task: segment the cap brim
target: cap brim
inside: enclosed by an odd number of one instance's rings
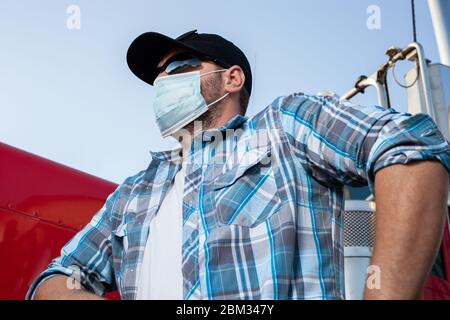
[[[183,48],[191,50],[195,52],[202,53],[202,52],[183,43],[160,33],[152,32],[148,32],[140,35],[132,42],[127,52],[127,62],[129,67],[134,74],[143,81],[152,85],[157,76],[157,67],[162,58],[171,50],[177,48]]]

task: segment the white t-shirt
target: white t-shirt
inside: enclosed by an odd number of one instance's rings
[[[150,223],[150,227],[149,236],[145,247],[143,261],[141,267],[137,291],[137,300],[143,300],[157,299],[166,300],[183,300],[182,254],[181,250],[182,244],[182,206],[185,174],[183,167],[177,174],[164,199],[157,213]]]

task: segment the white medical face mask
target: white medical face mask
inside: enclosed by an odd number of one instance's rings
[[[156,95],[154,103],[154,109],[156,120],[161,132],[162,136],[166,137],[176,132],[203,114],[213,105],[225,98],[229,93],[214,101],[208,105],[201,93],[201,84],[200,77],[213,73],[226,71],[226,69],[221,69],[202,74],[198,71],[184,73],[157,78],[154,82],[154,86],[156,91]]]

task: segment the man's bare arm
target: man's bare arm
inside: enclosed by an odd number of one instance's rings
[[[365,299],[414,299],[419,298],[439,248],[442,235],[445,217],[447,213],[447,199],[449,179],[447,171],[439,162],[431,161],[422,161],[404,165],[393,165],[380,170],[376,175],[375,180],[376,212],[377,216],[375,245],[371,265],[379,267],[381,279],[380,289],[365,289]]]
[[[103,298],[95,294],[91,293],[87,291],[82,288],[81,284],[75,285],[76,280],[70,278],[64,275],[59,275],[44,281],[38,288],[34,298],[36,300],[104,300]],[[68,280],[72,282],[74,288],[70,289],[68,285]]]

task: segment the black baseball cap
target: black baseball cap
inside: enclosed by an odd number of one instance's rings
[[[250,65],[244,53],[236,46],[231,42],[218,35],[214,34],[197,33],[197,30],[192,30],[174,39],[162,34],[154,32],[146,32],[137,37],[131,44],[127,53],[127,63],[132,72],[139,78],[151,86],[158,75],[157,66],[166,53],[175,48],[185,48],[197,53],[212,57],[229,66],[237,65],[241,67],[246,77],[244,85],[249,95],[251,94],[252,82],[252,77]]]

